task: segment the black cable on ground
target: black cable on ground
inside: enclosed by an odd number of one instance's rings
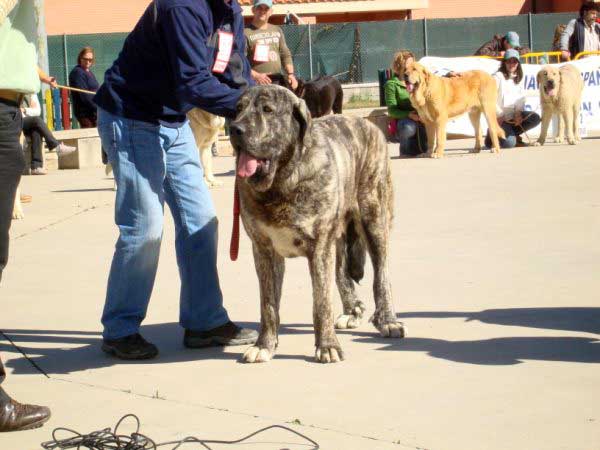
[[[29,363],[42,374],[47,378],[50,378],[48,374],[33,360],[17,345],[14,342],[9,336],[2,331],[0,331],[0,335],[2,335],[12,346],[16,348]]]
[[[162,447],[174,445],[171,450],[181,449],[183,445],[197,443],[204,449],[211,450],[210,444],[222,444],[229,445],[238,444],[266,431],[277,428],[285,430],[298,436],[313,445],[309,450],[320,450],[319,444],[308,437],[290,428],[279,425],[272,425],[254,432],[240,439],[228,441],[222,440],[201,439],[193,436],[187,437],[182,440],[156,443],[150,438],[140,433],[140,419],[132,413],[122,417],[117,423],[113,431],[109,428],[104,429],[85,434],[66,428],[56,428],[52,434],[52,440],[41,444],[45,450],[68,449],[113,450],[156,450]],[[129,418],[134,419],[136,424],[136,431],[128,435],[121,435],[118,431],[123,422]],[[59,439],[58,433],[68,433],[73,436]]]

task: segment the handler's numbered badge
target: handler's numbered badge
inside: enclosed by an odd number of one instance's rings
[[[256,44],[253,58],[255,62],[269,62],[270,58],[269,51],[269,45],[265,44]]]
[[[230,60],[231,55],[233,47],[233,43],[234,39],[233,33],[219,30],[218,33],[218,52],[216,58],[215,63],[212,70],[216,73],[223,73],[227,67]]]

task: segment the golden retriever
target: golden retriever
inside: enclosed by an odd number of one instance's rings
[[[482,147],[483,140],[480,128],[480,117],[483,112],[487,121],[493,146],[492,152],[499,153],[499,136],[504,138],[505,134],[498,124],[496,115],[497,87],[494,78],[485,72],[477,70],[463,72],[458,76],[450,78],[444,78],[434,75],[419,63],[411,62],[404,69],[404,79],[411,103],[418,113],[426,128],[428,141],[428,156],[435,158],[440,158],[444,156],[446,137],[446,124],[449,119],[467,112],[474,127],[476,143],[473,152],[479,152]]]
[[[576,67],[570,64],[566,64],[559,68],[551,65],[544,66],[537,74],[537,79],[540,95],[540,102],[542,110],[542,129],[538,140],[534,145],[544,145],[547,135],[549,125],[553,115],[558,113],[559,117],[558,134],[554,141],[561,144],[564,140],[564,131],[566,126],[567,141],[570,145],[574,145],[580,141],[579,130],[579,116],[584,85],[581,73]]]
[[[225,123],[225,119],[207,112],[198,108],[195,108],[187,113],[197,146],[199,150],[202,164],[204,171],[204,177],[206,182],[209,187],[214,187],[221,186],[222,182],[218,181],[215,177],[212,170],[212,155],[211,148],[213,144],[217,142],[219,132]]]

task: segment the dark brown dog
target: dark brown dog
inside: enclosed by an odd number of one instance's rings
[[[324,363],[340,361],[344,357],[333,327],[354,328],[358,325],[365,308],[356,295],[353,285],[365,262],[359,259],[366,246],[371,257],[375,275],[373,287],[376,308],[371,320],[384,337],[403,337],[404,329],[392,310],[392,297],[387,265],[389,235],[393,213],[393,193],[386,139],[376,126],[363,119],[332,115],[312,120],[304,101],[287,89],[276,86],[258,86],[247,91],[239,101],[237,119],[230,125],[231,139],[237,155],[237,182],[241,204],[241,217],[245,228],[252,241],[255,264],[260,284],[261,312],[261,328],[257,343],[245,352],[244,362],[265,362],[271,359],[278,344],[279,310],[284,269],[284,258],[302,256],[307,257],[313,286],[313,317],[315,332],[316,360]],[[344,308],[343,314],[334,322],[331,285],[334,273]]]
[[[303,98],[313,118],[321,117],[332,113],[337,114],[342,114],[343,96],[343,91],[341,83],[335,78],[330,76],[320,76],[315,79],[305,82],[299,79],[299,85],[296,91],[298,97]]]

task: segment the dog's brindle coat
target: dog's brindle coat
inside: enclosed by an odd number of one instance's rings
[[[387,266],[389,233],[392,221],[393,194],[388,154],[384,136],[375,126],[360,118],[350,118],[338,115],[312,120],[304,102],[286,89],[275,86],[260,86],[249,89],[239,101],[237,118],[231,125],[231,139],[237,155],[237,180],[241,203],[241,215],[244,226],[252,241],[255,264],[260,286],[261,308],[261,328],[257,343],[243,354],[245,362],[264,362],[270,360],[278,344],[279,310],[285,257],[307,256],[313,287],[313,318],[315,330],[316,360],[322,362],[337,362],[344,357],[334,330],[331,284],[334,272],[344,311],[334,325],[339,328],[354,328],[358,325],[365,308],[356,296],[352,274],[359,272],[361,250],[366,244],[374,267],[374,293],[376,308],[371,320],[384,337],[403,337],[403,325],[397,321],[392,308],[392,298]]]

